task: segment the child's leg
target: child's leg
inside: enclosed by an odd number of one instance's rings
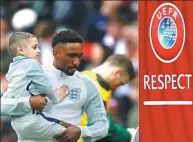
[[[25,140],[33,141],[34,139],[34,142],[41,141],[54,141],[53,138],[53,136],[60,133],[66,129],[66,128],[59,124],[54,122],[50,122],[41,116],[42,115],[31,114],[26,117],[27,116],[25,116],[21,118],[15,118],[12,122],[12,126],[16,132],[20,141],[27,141]]]

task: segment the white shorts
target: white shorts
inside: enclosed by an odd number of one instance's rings
[[[66,128],[57,123],[48,121],[40,115],[30,113],[26,115],[18,118],[13,117],[11,123],[12,126],[14,130],[15,130],[18,137],[18,142],[55,142],[55,140],[53,139],[53,135],[58,134],[65,130]],[[50,115],[44,112],[45,115],[49,117],[51,117]]]

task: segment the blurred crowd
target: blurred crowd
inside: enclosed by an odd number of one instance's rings
[[[137,73],[138,73],[138,16],[137,1],[135,0],[104,1],[100,0],[82,1],[73,0],[69,1],[47,1],[43,0],[39,1],[8,0],[1,3],[1,77],[1,95],[7,90],[7,82],[4,75],[7,73],[12,58],[8,50],[8,37],[15,31],[24,31],[32,33],[38,37],[41,51],[40,62],[43,64],[47,64],[53,56],[52,55],[51,39],[54,34],[61,29],[69,28],[74,30],[80,34],[84,39],[84,57],[78,70],[82,71],[86,69],[91,69],[101,64],[109,56],[113,54],[124,54],[128,55],[128,58],[132,59],[134,65]],[[113,116],[116,122],[122,125],[126,128],[131,127],[136,128],[138,125],[138,77],[137,79],[114,90],[113,97],[111,100],[111,107],[110,112]],[[10,122],[11,117],[5,117],[1,116],[1,142],[16,142],[17,138],[15,133],[11,127]]]

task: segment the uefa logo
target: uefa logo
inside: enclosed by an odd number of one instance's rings
[[[154,53],[157,58],[161,61],[165,63],[170,63],[176,60],[180,55],[183,49],[185,40],[185,26],[184,21],[182,15],[180,11],[174,4],[170,3],[163,3],[156,9],[153,15],[151,20],[149,33],[151,46]]]

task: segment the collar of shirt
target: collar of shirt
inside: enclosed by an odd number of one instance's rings
[[[112,90],[110,86],[107,82],[107,81],[104,80],[101,75],[100,75],[96,73],[97,78],[99,83],[101,86],[102,87],[106,90],[108,91]]]
[[[64,77],[68,77],[68,75],[67,75],[63,72],[57,69],[53,64],[53,61],[51,65],[50,63],[50,65],[53,70],[57,75],[58,76],[63,78]]]
[[[13,62],[24,59],[27,59],[27,57],[21,56],[17,56],[13,58]]]

